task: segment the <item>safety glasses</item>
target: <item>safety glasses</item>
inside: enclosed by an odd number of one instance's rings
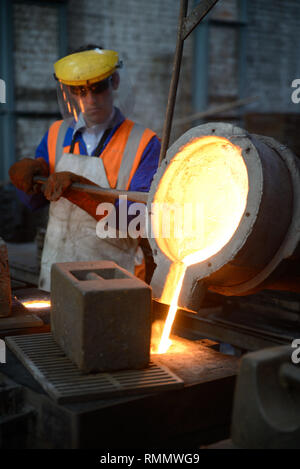
[[[78,96],[83,97],[87,96],[88,92],[90,92],[94,94],[99,94],[105,91],[109,88],[111,81],[111,76],[106,79],[86,86],[85,85],[79,86],[71,86],[69,87],[72,94]]]

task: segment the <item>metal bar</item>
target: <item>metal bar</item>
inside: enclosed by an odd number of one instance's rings
[[[136,202],[147,203],[149,193],[147,192],[129,191],[123,190],[109,189],[103,188],[99,186],[86,184],[77,183],[73,183],[70,188],[77,191],[96,195],[111,196],[114,198],[118,198],[120,196],[127,196],[128,200]],[[34,182],[39,184],[43,184],[47,182],[47,178],[39,176],[34,176]]]
[[[238,100],[228,103],[210,108],[202,112],[199,112],[186,117],[174,120],[173,125],[177,125],[184,124],[195,121],[196,120],[205,118],[223,112],[251,103],[257,100],[259,97],[250,97]]]
[[[251,330],[234,323],[230,324],[222,324],[208,316],[204,317],[179,309],[177,312],[173,327],[173,333],[181,333],[185,331],[195,337],[203,338],[204,337],[220,342],[224,342],[229,343],[235,347],[249,351],[254,351],[262,348],[290,344],[291,340],[283,336],[282,338],[276,337],[269,332],[258,329],[256,330]]]
[[[187,11],[188,4],[188,0],[181,0],[180,7],[179,19],[177,35],[177,41],[173,65],[172,74],[168,98],[166,113],[162,137],[162,141],[159,161],[159,165],[164,158],[166,154],[169,143],[172,121],[174,110],[181,65],[183,49],[182,28]]]
[[[183,25],[181,35],[181,39],[184,40],[188,37],[195,28],[208,13],[214,6],[219,0],[202,0],[185,19]]]

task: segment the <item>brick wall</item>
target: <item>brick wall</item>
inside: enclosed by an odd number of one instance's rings
[[[247,86],[248,94],[259,95],[259,102],[252,107],[262,112],[299,112],[299,105],[293,104],[291,100],[291,83],[294,78],[300,78],[299,46],[300,42],[300,2],[296,0],[270,0],[266,1],[258,0],[250,0],[248,4],[248,14],[247,69]]]
[[[14,8],[14,70],[15,100],[16,110],[22,112],[36,113],[45,112],[58,112],[55,82],[53,78],[53,62],[58,58],[58,18],[56,6],[45,6],[34,4],[26,4],[15,3]],[[29,116],[16,117],[16,153],[17,159],[24,157],[33,157],[38,144],[54,118],[35,117],[33,113]]]
[[[238,53],[239,31],[237,27],[223,26],[222,21],[230,21],[234,22],[239,20],[239,0],[220,0],[218,4],[211,10],[209,17],[212,22],[209,26],[208,35],[208,103],[212,106],[216,106],[234,100],[238,98]]]
[[[85,43],[93,42],[119,51],[132,85],[132,93],[135,103],[134,111],[128,116],[152,128],[161,135],[165,112],[175,47],[179,0],[125,0],[85,0],[68,0],[68,47],[70,51]],[[246,61],[244,96],[258,96],[259,100],[242,111],[277,112],[298,112],[298,105],[291,103],[291,81],[300,76],[300,62],[298,58],[298,47],[300,31],[300,3],[296,0],[247,0],[247,39],[245,51]],[[15,3],[14,15],[16,107],[20,111],[57,112],[55,86],[52,76],[52,64],[58,57],[58,16],[56,6]],[[209,29],[208,74],[208,93],[210,106],[239,98],[238,58],[239,50],[239,29],[210,24]],[[185,43],[178,97],[174,117],[184,117],[192,112],[193,44],[195,36],[191,35]],[[51,118],[22,118],[17,119],[16,145],[18,157],[33,155],[35,147],[51,122]],[[212,20],[234,21],[239,19],[240,0],[220,0],[211,13]],[[172,141],[190,126],[177,126],[172,132]]]
[[[217,21],[237,21],[241,19],[240,10],[241,0],[220,0],[209,16],[213,20],[209,26],[209,38],[208,65],[209,83],[208,88],[209,104],[216,105],[236,99],[239,95],[240,79],[243,84],[242,91],[244,97],[251,96],[258,96],[257,102],[247,106],[247,110],[262,112],[299,112],[299,106],[292,103],[291,98],[292,89],[291,84],[294,79],[300,77],[299,43],[300,39],[300,2],[296,0],[248,0],[246,11],[246,38],[244,52],[245,61],[244,78],[239,75],[240,32],[240,28],[217,24]]]
[[[151,0],[110,0],[87,0],[83,2],[79,0],[70,0],[68,9],[69,13],[69,43],[70,49],[78,47],[83,44],[91,42],[119,51],[131,81],[135,103],[134,110],[130,117],[150,127],[161,135],[171,75],[173,58],[175,50],[178,15],[180,2],[175,0]],[[181,81],[184,85],[180,87],[176,112],[179,117],[191,111],[192,40],[188,40],[184,48],[184,55]]]
[[[109,2],[105,0],[69,0],[68,5],[68,48],[70,52],[83,44],[94,43],[119,51],[125,65],[123,72],[131,84],[131,92],[134,108],[129,117],[150,127],[161,135],[164,119],[176,40],[179,3],[175,0],[154,0],[150,2],[143,0],[113,0]],[[14,7],[15,67],[15,84],[16,108],[20,111],[58,111],[56,100],[55,85],[52,75],[54,62],[58,59],[58,15],[56,6],[16,3]],[[18,158],[32,156],[39,141],[53,119],[40,117],[18,118],[16,124],[16,149]],[[179,117],[191,112],[192,92],[191,86],[192,62],[192,39],[185,44],[180,87],[175,115]],[[175,128],[172,138],[176,138],[182,133],[183,127]]]

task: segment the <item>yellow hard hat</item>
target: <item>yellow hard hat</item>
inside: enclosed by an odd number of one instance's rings
[[[68,55],[59,60],[54,64],[55,76],[63,84],[76,86],[81,85],[86,85],[103,80],[111,75],[120,66],[119,61],[118,53],[112,50],[98,49],[93,49]]]

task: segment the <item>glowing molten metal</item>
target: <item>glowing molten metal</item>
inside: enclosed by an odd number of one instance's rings
[[[36,309],[49,308],[51,305],[50,301],[46,300],[30,300],[32,301],[28,301],[20,302],[27,308],[32,309]]]
[[[162,296],[160,301],[170,305],[169,311],[157,353],[166,353],[171,342],[169,336],[178,306],[178,301],[186,269],[190,265],[202,262],[219,252],[231,239],[239,224],[246,206],[248,191],[248,180],[247,169],[241,154],[241,149],[225,138],[214,136],[207,136],[192,140],[180,150],[170,162],[159,184],[154,200],[155,208],[152,220],[154,236],[160,249],[173,263],[165,284]]]

